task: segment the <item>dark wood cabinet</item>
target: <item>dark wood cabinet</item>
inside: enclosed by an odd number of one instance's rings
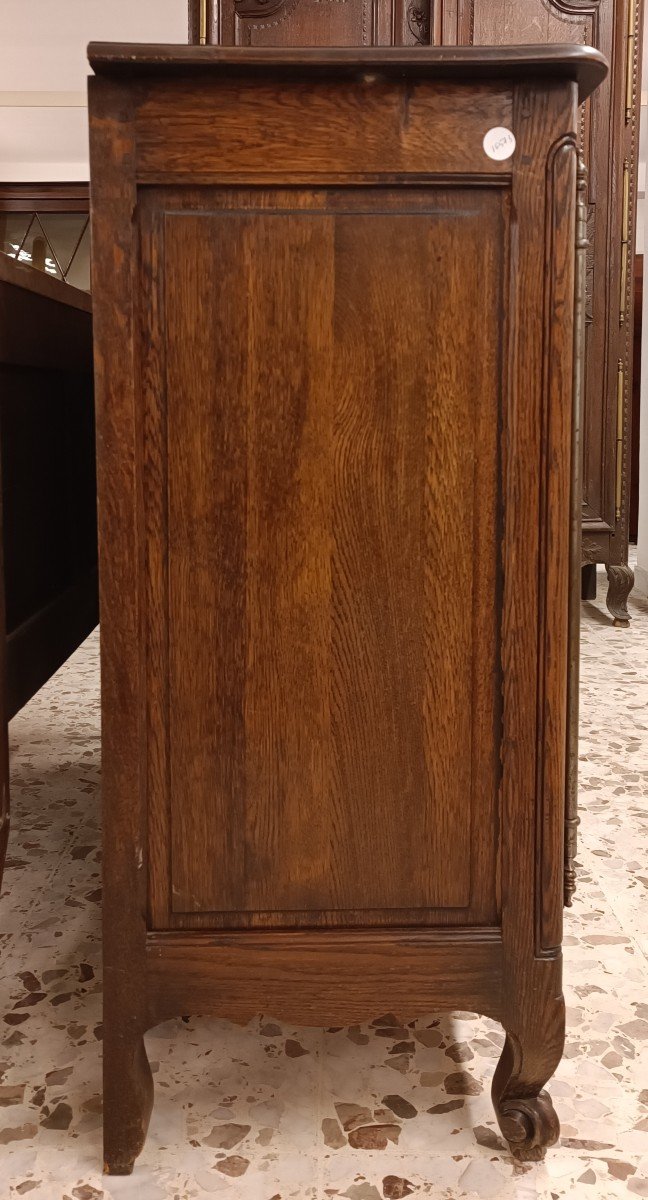
[[[244,46],[353,45],[488,45],[581,43],[601,49],[612,65],[609,77],[585,104],[579,119],[579,142],[588,169],[587,200],[588,254],[587,277],[582,544],[582,564],[605,563],[608,569],[608,606],[616,625],[628,624],[627,598],[634,580],[628,564],[628,531],[630,496],[633,319],[632,260],[635,235],[639,94],[643,0],[490,0],[354,0],[343,5],[332,0],[189,0],[189,40]]]
[[[91,301],[88,294],[0,253],[0,842],[0,879],[9,826],[7,723],[90,634],[98,620],[96,500]]]
[[[524,0],[514,5],[505,0],[459,0],[456,22],[458,42],[471,44],[542,43],[580,42],[599,48],[611,64],[610,75],[581,110],[579,140],[587,167],[587,202],[586,349],[584,369],[582,564],[605,563],[608,574],[607,605],[616,625],[628,625],[627,599],[635,578],[628,564],[633,350],[633,274],[638,156],[640,68],[643,0]],[[453,16],[448,31],[451,37],[455,27]]]
[[[560,951],[564,887],[571,888],[570,811],[565,809],[570,593],[575,546],[568,514],[579,496],[574,469],[585,222],[577,149],[578,103],[605,75],[604,59],[583,48],[492,50],[256,50],[94,46],[90,95],[101,570],[105,903],[105,1152],[108,1171],[128,1173],[142,1144],[153,1092],[141,1035],[159,1020],[189,1012],[246,1021],[259,1010],[306,1024],[341,1025],[391,1011],[406,1021],[436,1009],[469,1008],[501,1020],[508,1038],[492,1091],[503,1132],[520,1158],[538,1158],[559,1127],[544,1085],[559,1061],[565,1036]]]

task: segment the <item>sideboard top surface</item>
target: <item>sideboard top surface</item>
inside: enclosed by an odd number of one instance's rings
[[[462,79],[528,79],[532,77],[554,77],[572,79],[578,86],[581,102],[604,80],[608,67],[605,56],[595,49],[574,44],[496,47],[318,48],[245,48],[212,46],[111,43],[89,43],[88,54],[90,64],[96,74],[127,76],[156,75],[256,76],[269,73],[286,77],[316,77],[323,74],[352,76],[359,71],[376,70],[393,78]]]

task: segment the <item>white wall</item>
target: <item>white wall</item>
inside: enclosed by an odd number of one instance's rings
[[[640,126],[638,223],[637,234],[637,253],[644,253],[643,315],[641,362],[640,411],[639,503],[637,560],[635,575],[635,591],[648,598],[648,240],[644,234],[648,229],[648,214],[646,192],[646,163],[648,159],[648,23],[646,20],[644,35],[642,95]]]
[[[0,181],[10,182],[87,180],[88,176],[87,145],[86,80],[89,71],[86,58],[87,43],[92,40],[182,42],[187,41],[187,0],[1,0],[2,36],[0,43]]]

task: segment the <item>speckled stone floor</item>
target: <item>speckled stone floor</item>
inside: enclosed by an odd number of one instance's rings
[[[632,603],[632,628],[616,631],[605,613],[602,599],[583,608],[580,879],[576,905],[566,918],[565,973],[568,1021],[567,1051],[551,1088],[562,1125],[562,1140],[542,1164],[516,1168],[498,1136],[489,1098],[489,1083],[503,1038],[495,1023],[463,1013],[429,1018],[403,1029],[387,1014],[367,1027],[334,1032],[283,1027],[268,1013],[243,1030],[215,1020],[171,1021],[146,1038],[156,1080],[156,1101],[148,1142],[130,1180],[101,1177],[101,1028],[99,802],[98,638],[95,634],[12,723],[13,829],[0,914],[2,1026],[0,1041],[0,1200],[195,1200],[212,1196],[244,1200],[387,1200],[406,1196],[490,1200],[648,1196],[648,604]]]

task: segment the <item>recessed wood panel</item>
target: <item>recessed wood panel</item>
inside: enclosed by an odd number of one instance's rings
[[[478,586],[495,576],[496,436],[499,386],[502,212],[505,193],[469,190],[439,194],[410,214],[366,204],[364,211],[278,210],[166,213],[162,251],[166,332],[169,774],[171,907],[174,914],[251,913],[467,908],[471,903],[472,829],[493,811],[496,693],[495,628]],[[466,327],[461,311],[476,280],[484,308],[479,327]],[[466,603],[447,603],[459,577]],[[490,448],[476,466],[478,444]]]

